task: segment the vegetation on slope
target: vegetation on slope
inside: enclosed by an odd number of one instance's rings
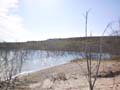
[[[75,52],[83,51],[85,48],[85,44],[86,42],[88,46],[88,50],[90,46],[90,50],[94,51],[92,52],[97,52],[99,49],[100,43],[100,39],[102,39],[102,44],[101,42],[103,52],[106,52],[114,54],[120,54],[120,46],[119,48],[120,42],[120,36],[105,36],[103,37],[86,37],[88,38],[84,37],[73,38],[57,39],[51,39],[43,41],[36,41],[20,42],[8,42],[0,43],[0,49],[26,49],[43,50],[58,51],[77,51]]]

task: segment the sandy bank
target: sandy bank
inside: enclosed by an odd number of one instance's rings
[[[82,62],[76,63],[69,63],[56,66],[45,69],[38,71],[34,72],[24,75],[18,77],[20,83],[22,84],[17,85],[17,89],[15,90],[89,90],[88,87],[88,83],[86,78],[83,72],[86,72],[86,63],[81,61]],[[114,73],[113,74],[120,70],[120,62],[112,61],[106,61],[101,63],[100,72],[99,74],[100,76],[97,81],[95,86],[95,90],[120,90],[120,77],[119,73],[112,76],[109,76],[110,73]],[[93,62],[94,68],[95,66]]]

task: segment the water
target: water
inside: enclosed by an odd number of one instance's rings
[[[62,64],[69,62],[74,59],[77,58],[83,58],[84,54],[83,52],[64,52],[56,51],[52,52],[36,50],[34,51],[32,51],[31,56],[30,54],[28,60],[25,61],[22,68],[22,72],[25,72],[38,70],[49,67],[57,65]],[[108,54],[102,54],[102,58],[108,58],[111,56]],[[93,57],[96,58],[101,54],[96,53],[92,53]]]
[[[29,56],[28,60],[25,61],[22,68],[22,72],[25,72],[38,70],[49,67],[57,65],[66,63],[73,59],[78,58],[80,58],[81,57],[79,53],[71,52],[59,52],[61,51],[57,52],[50,52],[42,51],[36,50],[38,51],[33,51],[32,53],[32,57],[30,54],[30,58]]]
[[[84,58],[85,54],[82,52],[75,52],[59,51],[49,51],[33,50],[1,50],[0,53],[0,77],[4,80],[5,80],[10,77],[12,73],[12,76],[19,74],[21,70],[21,73],[34,71],[39,70],[53,66],[63,64],[69,62],[73,59],[78,58]],[[99,57],[101,55],[98,53],[92,53],[92,57],[95,58]],[[101,58],[108,58],[111,56],[108,54],[102,54],[103,57]],[[22,59],[22,64],[21,62]],[[22,69],[21,67],[22,65]]]

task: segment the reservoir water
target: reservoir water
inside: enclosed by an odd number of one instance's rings
[[[29,72],[39,70],[53,66],[63,64],[69,62],[73,59],[78,58],[84,58],[85,54],[86,53],[80,52],[76,52],[60,51],[49,51],[33,50],[25,50],[27,51],[23,50],[1,50],[0,53],[0,77],[4,80],[8,78],[10,77],[8,76],[13,76],[20,73]],[[93,59],[94,58],[97,58],[101,55],[98,53],[91,53]],[[102,54],[102,58],[108,58],[111,56],[108,54]]]
[[[28,59],[26,60],[25,61],[22,68],[22,72],[31,71],[38,70],[49,67],[57,65],[66,63],[73,59],[77,58],[81,58],[81,57],[80,53],[70,52],[62,52],[58,51],[60,52],[56,51],[52,52],[41,51],[37,50],[39,51],[35,51],[30,54]]]

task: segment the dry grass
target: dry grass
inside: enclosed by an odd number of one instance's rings
[[[41,87],[45,85],[42,85],[45,83],[46,86],[46,80],[50,79],[49,80],[49,82],[53,83],[52,84],[51,88],[56,88],[53,90],[68,90],[68,88],[72,87],[72,89],[69,90],[73,90],[75,89],[73,88],[76,88],[75,90],[81,90],[79,89],[82,88],[84,90],[85,90],[85,87],[87,87],[87,82],[85,78],[83,79],[84,76],[83,75],[81,70],[79,66],[80,65],[76,63],[72,63],[75,62],[83,63],[82,64],[82,66],[85,66],[86,64],[84,60],[78,59],[74,59],[74,61],[73,59],[71,64],[71,62],[66,64],[60,65],[46,69],[31,73],[30,74],[21,76],[20,80],[24,82],[20,85],[16,84],[18,89],[15,90],[28,90],[30,88],[32,90],[51,90],[49,89],[44,89]],[[105,77],[104,76],[104,75],[107,76],[105,75],[109,76],[110,72],[112,71],[113,74],[115,74],[114,76],[119,78],[116,80],[120,81],[120,76],[115,73],[120,70],[120,66],[119,68],[120,62],[119,63],[114,61],[113,59],[113,61],[109,60],[110,61],[105,60],[107,61],[101,63],[100,71],[100,75],[103,76],[102,78],[98,78],[98,82],[97,82],[96,86],[98,89],[99,87],[103,89],[99,89],[101,90],[113,90],[111,89],[107,89],[111,84],[112,86],[113,79],[114,77]],[[103,64],[104,66],[105,71],[103,74]],[[92,61],[94,61],[93,63],[96,61],[94,60]],[[49,86],[48,83],[47,85]],[[81,85],[84,84],[83,86]],[[52,74],[52,78],[51,76]],[[26,86],[25,84],[26,82]]]
[[[83,62],[85,60],[80,58],[76,58],[70,61],[71,62],[75,63],[79,62]]]

